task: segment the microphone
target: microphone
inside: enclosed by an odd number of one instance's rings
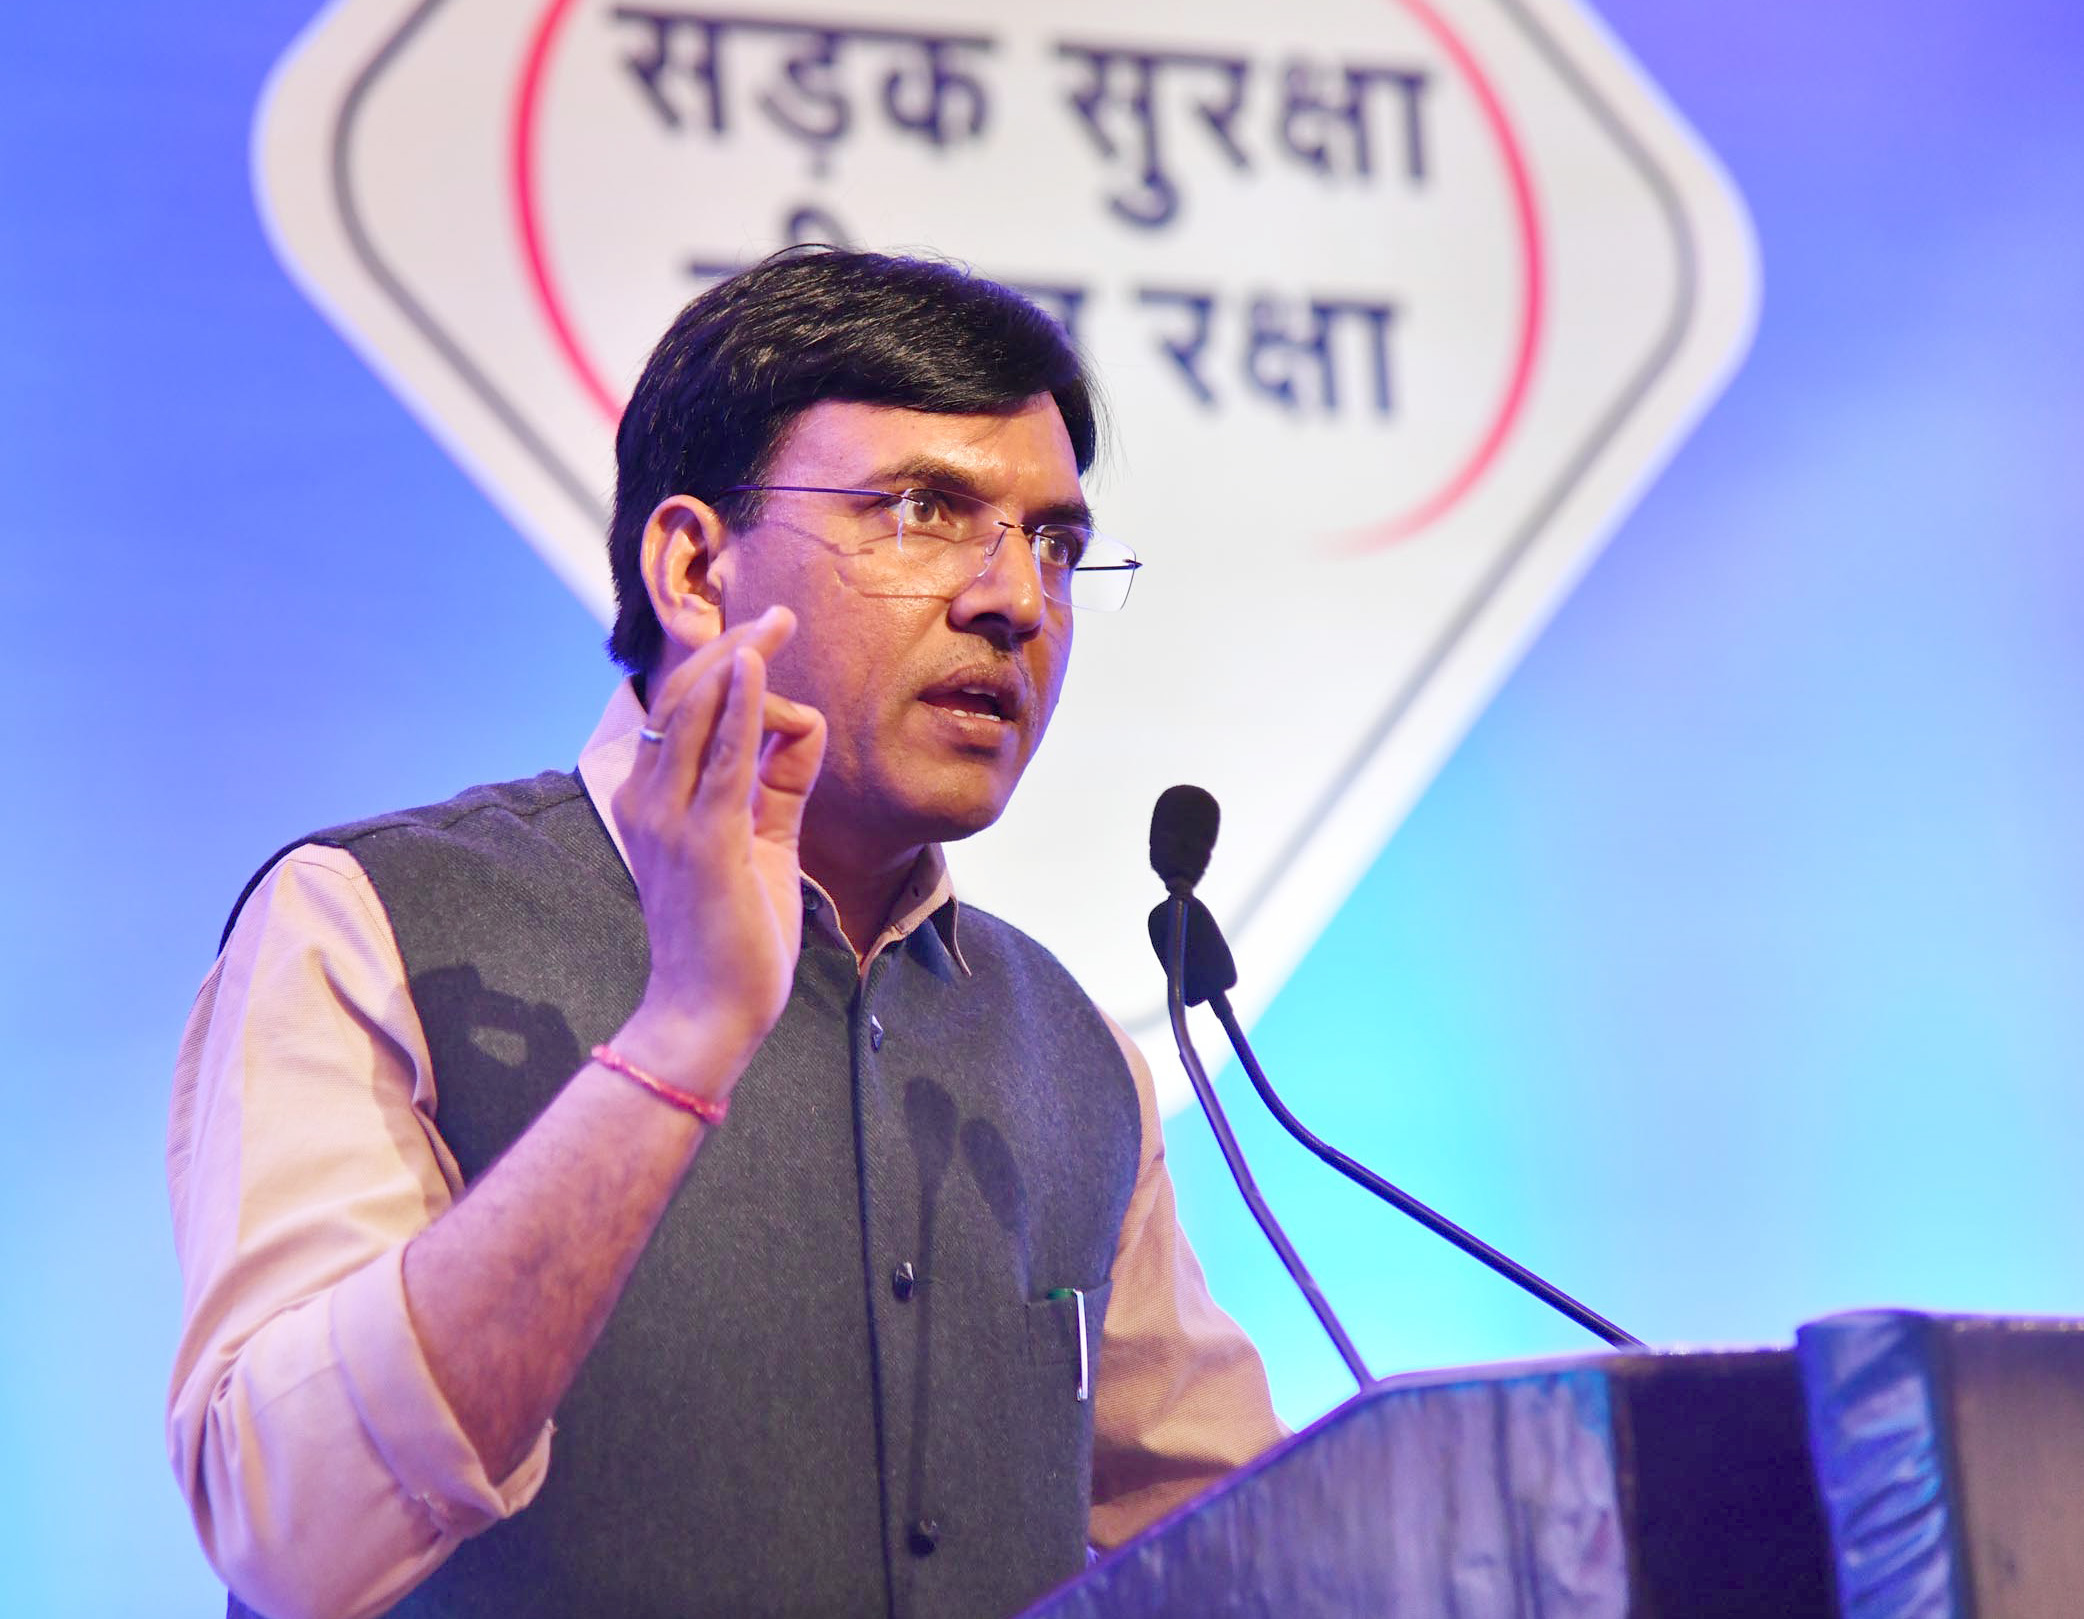
[[[1234,959],[1215,919],[1198,897],[1190,896],[1161,903],[1149,916],[1149,934],[1162,962],[1166,962],[1174,913],[1184,916],[1183,936],[1176,950],[1178,966],[1167,974],[1176,979],[1188,1005],[1211,1004],[1256,1092],[1286,1131],[1325,1163],[1615,1348],[1646,1348],[1641,1341],[1307,1130],[1276,1094],[1256,1058],[1228,1000],[1227,991],[1238,982]]]
[[[1186,899],[1187,934],[1183,986],[1188,1006],[1200,1006],[1222,996],[1239,981],[1230,949],[1207,906],[1195,895]],[[1148,935],[1161,964],[1165,964],[1174,902],[1167,899],[1153,908],[1148,917]]]
[[[1201,788],[1182,785],[1165,790],[1154,808],[1150,835],[1151,863],[1172,896],[1152,916],[1153,943],[1158,944],[1161,923],[1169,923],[1160,953],[1167,970],[1168,1010],[1179,1055],[1223,1157],[1249,1209],[1361,1388],[1370,1387],[1373,1377],[1293,1245],[1261,1196],[1192,1042],[1186,1023],[1186,962],[1192,913],[1197,910],[1213,931],[1213,919],[1191,891],[1207,868],[1220,819],[1214,797]]]
[[[1160,794],[1153,811],[1150,832],[1150,859],[1152,867],[1174,897],[1190,894],[1207,869],[1219,826],[1220,810],[1214,797],[1201,787],[1183,784],[1170,787]]]

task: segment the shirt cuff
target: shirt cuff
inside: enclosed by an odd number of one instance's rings
[[[401,1244],[342,1281],[332,1293],[331,1326],[334,1348],[353,1403],[366,1432],[404,1494],[420,1505],[445,1537],[466,1538],[521,1510],[536,1496],[547,1473],[552,1425],[547,1422],[527,1455],[504,1480],[494,1483],[441,1393],[412,1327],[403,1282],[403,1248]]]

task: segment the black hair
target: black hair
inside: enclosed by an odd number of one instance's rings
[[[728,524],[746,520],[752,508],[720,491],[758,481],[797,415],[822,401],[856,402],[944,414],[1004,413],[1045,391],[1057,402],[1081,474],[1092,464],[1099,432],[1094,391],[1083,362],[1062,326],[1020,293],[950,263],[828,248],[789,248],[699,294],[682,310],[652,352],[617,428],[617,489],[607,545],[618,609],[608,652],[632,673],[647,673],[660,653],[664,637],[641,575],[642,538],[651,514],[667,497],[682,493],[713,503]]]

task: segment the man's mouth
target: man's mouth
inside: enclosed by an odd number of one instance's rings
[[[975,718],[1008,723],[1018,718],[1021,706],[1017,682],[1009,679],[979,678],[959,678],[936,686],[921,694],[921,701],[933,707]]]

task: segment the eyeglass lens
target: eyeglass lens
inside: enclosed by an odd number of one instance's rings
[[[1124,546],[1104,540],[1080,524],[1045,524],[1024,530],[980,498],[956,492],[916,489],[897,495],[890,508],[897,519],[899,547],[911,568],[928,570],[936,587],[954,592],[987,570],[1010,535],[1024,535],[1031,547],[1044,593],[1050,599],[1070,606],[1112,610],[1124,605],[1136,563]]]

